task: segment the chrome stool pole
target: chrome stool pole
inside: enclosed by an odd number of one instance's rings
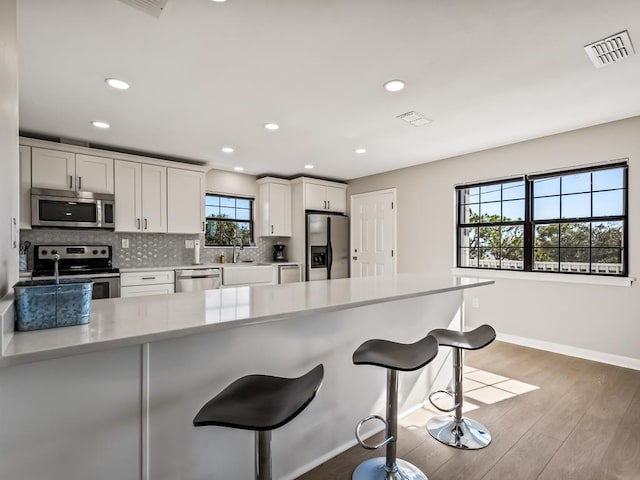
[[[370,340],[359,347],[354,354],[354,364],[366,364],[387,367],[387,394],[386,419],[376,415],[367,416],[359,422],[356,428],[356,439],[361,446],[367,449],[376,449],[386,445],[386,456],[369,459],[358,465],[352,475],[352,480],[427,480],[426,476],[420,469],[408,462],[397,458],[398,418],[398,370],[412,371],[422,367],[431,361],[437,353],[437,343],[434,338],[428,336],[414,344],[405,345],[383,340]],[[385,424],[385,439],[377,445],[367,444],[361,437],[360,430],[363,424],[374,419],[381,421]]]
[[[480,449],[489,445],[492,439],[490,432],[480,423],[462,415],[463,401],[463,349],[473,350],[482,348],[492,342],[495,338],[495,330],[487,324],[469,332],[463,332],[441,329],[433,330],[430,334],[436,337],[440,346],[451,346],[453,358],[453,392],[445,391],[437,391],[429,395],[429,401],[435,408],[442,412],[449,413],[455,411],[454,415],[443,415],[432,417],[427,423],[427,429],[431,436],[442,443],[460,449]],[[454,405],[451,409],[443,409],[434,402],[433,397],[441,392],[453,397]]]
[[[271,442],[271,431],[255,431],[255,480],[272,480]]]

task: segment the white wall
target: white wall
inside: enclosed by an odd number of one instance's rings
[[[18,66],[16,28],[16,0],[1,0],[0,5],[0,169],[1,173],[0,178],[0,297],[4,296],[18,278],[18,251],[11,246],[12,218],[18,218],[18,187],[19,181],[18,154]]]
[[[640,196],[636,193],[640,180],[640,116],[629,119],[565,133],[354,180],[349,184],[348,195],[394,187],[398,188],[398,272],[433,272],[448,273],[454,265],[455,204],[454,184],[464,183],[623,158],[629,158],[629,276],[640,276],[640,224],[637,220],[640,209]],[[498,279],[494,287],[480,289],[472,295],[479,300],[480,309],[467,308],[467,324],[491,323],[499,333],[635,359],[640,359],[640,286],[621,287],[506,279]]]
[[[248,196],[257,198],[258,194],[258,189],[255,176],[221,170],[211,169],[206,173],[206,192],[213,193],[228,194],[234,196]]]

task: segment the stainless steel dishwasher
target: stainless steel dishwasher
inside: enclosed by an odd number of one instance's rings
[[[184,269],[175,271],[175,293],[181,292],[198,291],[213,289],[219,289],[221,285],[221,272],[219,268],[206,268],[202,269]]]
[[[292,283],[301,282],[300,273],[300,265],[279,265],[279,284]]]

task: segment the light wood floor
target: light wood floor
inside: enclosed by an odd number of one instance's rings
[[[402,426],[399,431],[398,456],[416,465],[432,480],[502,480],[507,479],[574,480],[640,480],[640,371],[631,370],[499,342],[495,342],[483,350],[466,353],[466,370],[465,401],[468,407],[466,415],[484,424],[494,437],[492,443],[484,450],[462,451],[440,444],[425,432],[424,425],[433,413],[425,409],[401,420]],[[384,455],[384,448],[372,453],[357,446],[330,460],[299,478],[303,480],[350,479],[352,471],[363,459]]]

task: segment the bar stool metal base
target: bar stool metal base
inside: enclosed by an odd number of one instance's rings
[[[389,469],[386,465],[386,457],[377,457],[365,461],[358,465],[352,475],[352,480],[428,480],[426,475],[414,465],[401,459],[397,460],[393,468]]]
[[[463,416],[459,422],[454,416],[446,415],[442,415],[430,418],[427,423],[427,429],[431,436],[442,443],[456,448],[472,450],[484,448],[490,444],[491,440],[491,435],[487,429],[481,424]]]

